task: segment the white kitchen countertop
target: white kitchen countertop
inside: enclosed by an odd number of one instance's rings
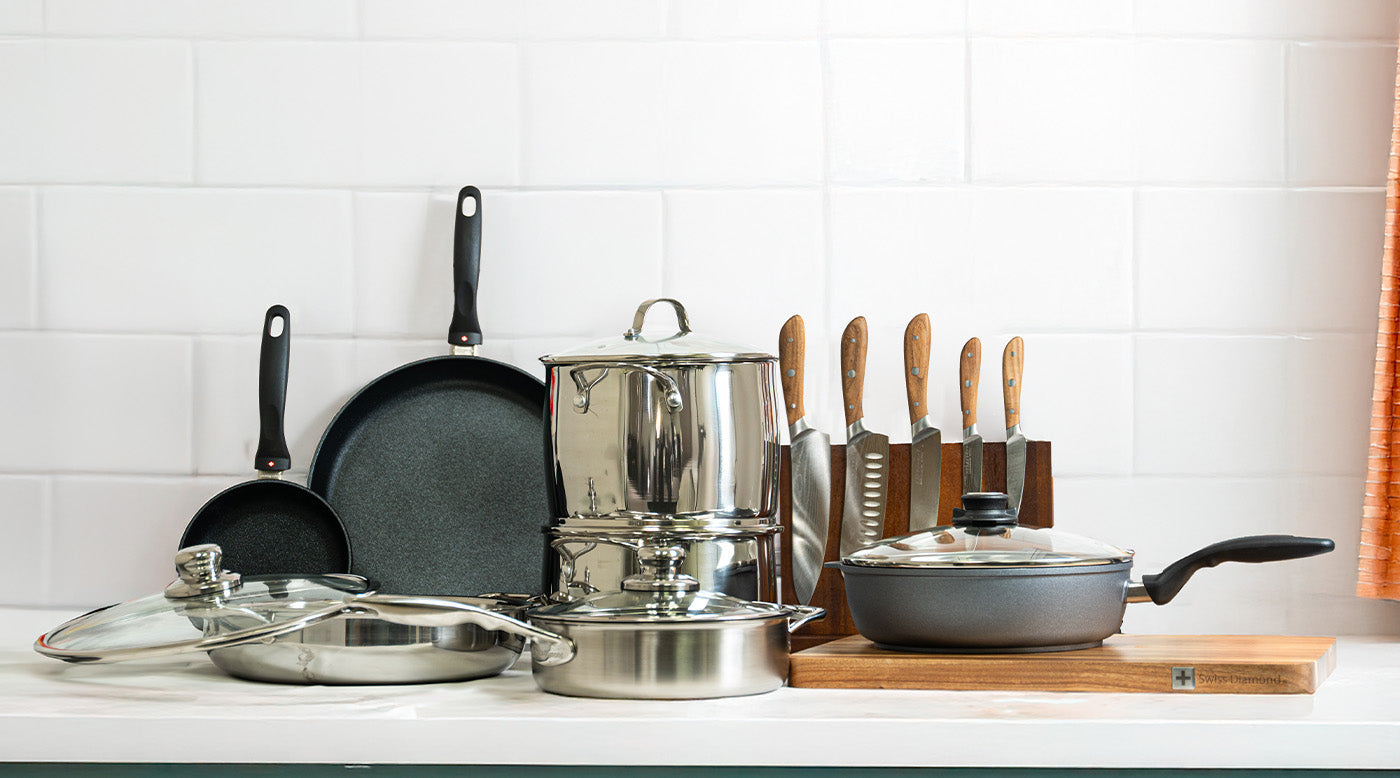
[[[379,687],[282,686],[236,680],[221,673],[202,654],[184,659],[108,665],[70,665],[36,655],[29,646],[39,634],[74,616],[76,612],[0,609],[0,762],[97,762],[550,764],[1183,768],[1400,768],[1400,641],[1371,638],[1341,638],[1336,669],[1314,695],[1205,695],[829,690],[787,688],[756,697],[676,702],[576,699],[538,692],[525,662],[495,678],[449,684]]]

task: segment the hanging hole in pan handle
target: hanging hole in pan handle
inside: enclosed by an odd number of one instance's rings
[[[631,328],[624,333],[624,337],[630,341],[640,337],[646,314],[653,305],[662,302],[670,304],[676,313],[678,332],[671,337],[678,337],[691,332],[687,314],[685,308],[678,300],[671,298],[654,298],[645,301],[639,306],[634,316]]]

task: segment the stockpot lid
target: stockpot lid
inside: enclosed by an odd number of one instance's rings
[[[700,590],[697,578],[679,573],[679,567],[684,557],[684,549],[676,546],[642,546],[636,553],[642,572],[622,580],[622,591],[595,593],[573,601],[545,606],[530,610],[527,616],[574,623],[630,623],[707,622],[786,617],[792,610],[776,604],[749,601],[721,593]]]
[[[866,567],[895,568],[977,568],[1052,567],[1112,564],[1131,561],[1134,553],[1099,541],[1047,528],[1024,527],[1016,524],[1016,510],[1008,507],[1007,495],[1000,493],[970,493],[963,496],[963,507],[954,509],[951,526],[941,526],[915,533],[882,540],[843,557],[842,564]]]
[[[658,298],[645,301],[637,309],[630,328],[620,337],[609,338],[539,358],[545,365],[609,362],[638,362],[652,365],[675,364],[749,362],[776,362],[776,357],[751,346],[732,343],[692,332],[685,308],[679,301],[669,298]],[[646,312],[657,303],[666,303],[672,306],[677,316],[678,331],[662,336],[650,336],[642,332]]]
[[[220,568],[223,553],[215,543],[183,548],[176,555],[176,567],[180,577],[163,592],[102,608],[67,622],[36,641],[35,649],[46,655],[70,661],[110,661],[146,658],[209,650],[270,639],[341,614],[357,596],[373,592],[371,584],[361,576],[339,574],[300,577],[252,576],[246,578]]]

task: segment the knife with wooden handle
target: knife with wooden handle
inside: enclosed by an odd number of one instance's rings
[[[977,429],[977,398],[980,373],[981,349],[980,340],[974,336],[964,345],[960,357],[960,400],[963,424],[962,461],[962,490],[964,494],[982,491],[983,461],[983,440]]]
[[[1002,362],[1003,390],[1006,430],[1006,491],[1010,508],[1019,510],[1025,484],[1027,449],[1027,438],[1021,430],[1021,389],[1024,360],[1023,339],[1018,336],[1012,338],[1005,347]]]
[[[927,391],[931,328],[928,314],[920,313],[910,321],[905,331],[904,348],[905,381],[911,429],[910,492],[908,514],[908,528],[911,533],[938,525],[939,490],[941,478],[941,431],[933,425],[930,411],[927,404]]]
[[[887,496],[889,465],[889,437],[866,429],[863,416],[863,390],[868,336],[866,320],[858,316],[844,330],[840,346],[841,382],[847,432],[846,464],[842,521],[839,549],[843,557],[863,546],[876,542],[882,537]]]
[[[828,435],[813,428],[806,417],[803,399],[805,357],[805,326],[801,316],[794,315],[781,327],[778,353],[780,373],[791,442],[792,560],[794,590],[801,605],[809,604],[822,568],[827,541],[830,511],[831,482],[830,443]]]

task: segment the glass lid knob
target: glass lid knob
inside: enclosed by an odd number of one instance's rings
[[[643,546],[637,550],[637,560],[643,571],[635,575],[629,576],[622,581],[622,589],[629,591],[679,592],[698,591],[699,581],[692,576],[679,573],[679,568],[685,557],[685,549],[678,546]]]
[[[179,550],[175,556],[175,566],[179,579],[168,586],[164,595],[172,600],[220,593],[226,594],[241,587],[241,575],[221,569],[222,550],[219,545],[210,543],[187,547]]]

